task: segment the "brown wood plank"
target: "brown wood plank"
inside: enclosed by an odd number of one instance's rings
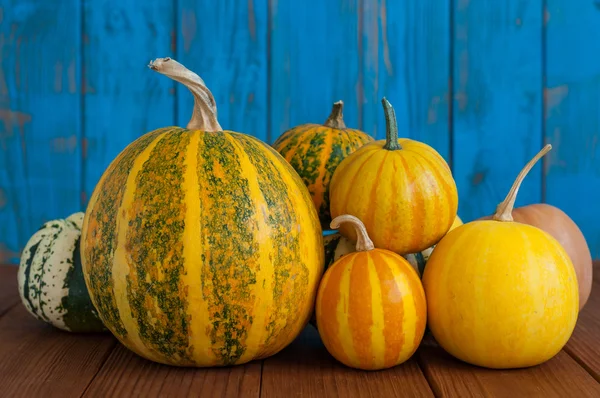
[[[432,392],[416,361],[412,359],[396,367],[379,371],[364,371],[349,368],[338,362],[327,352],[321,341],[317,331],[312,326],[308,326],[298,338],[288,347],[278,354],[264,361],[263,370],[261,398],[282,397],[327,397],[331,396],[354,397],[433,397]]]
[[[18,267],[15,265],[0,265],[0,317],[2,315],[19,301],[17,282],[17,275]]]
[[[116,341],[110,334],[74,334],[61,331],[32,317],[22,305],[17,305],[0,318],[0,395],[8,397],[80,397],[105,360]]]
[[[182,368],[163,365],[146,360],[119,344],[111,354],[103,367],[86,392],[85,397],[114,397],[118,396],[133,397],[141,396],[145,398],[156,397],[182,397],[186,396],[217,397],[258,397],[260,392],[261,362],[254,362],[244,365],[222,368]]]
[[[587,303],[581,312],[575,329],[573,335],[565,347],[565,351],[568,353],[600,382],[600,344],[598,343],[600,340],[600,262],[595,262],[594,275],[594,281],[592,287],[592,291]]]
[[[566,353],[562,351],[552,359],[541,365],[524,369],[499,370],[476,367],[455,359],[445,352],[432,338],[428,336],[422,344],[418,352],[419,363],[436,395],[440,397],[486,397],[490,396],[499,397],[542,396],[546,398],[555,397],[600,397],[600,384],[582,367]]]

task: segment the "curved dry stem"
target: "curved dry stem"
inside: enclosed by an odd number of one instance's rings
[[[347,214],[341,215],[333,219],[330,224],[330,227],[334,229],[338,229],[341,224],[346,222],[352,224],[356,231],[357,239],[356,247],[356,251],[368,251],[374,249],[374,245],[369,237],[366,229],[363,223],[356,217],[352,215]]]
[[[504,201],[499,204],[496,209],[496,213],[494,214],[493,219],[499,221],[513,221],[512,212],[518,191],[523,180],[539,159],[552,149],[551,144],[547,144],[533,159],[531,159],[521,171],[517,177]]]
[[[343,101],[339,100],[333,104],[332,110],[328,118],[324,124],[327,127],[340,129],[347,128],[343,120]]]
[[[191,71],[181,64],[169,57],[158,58],[150,62],[148,66],[151,69],[169,77],[174,80],[180,82],[190,90],[194,97],[195,102],[192,116],[187,126],[188,129],[201,130],[209,132],[223,131],[217,119],[217,112],[216,103],[212,94],[208,89],[202,79],[195,73]]]

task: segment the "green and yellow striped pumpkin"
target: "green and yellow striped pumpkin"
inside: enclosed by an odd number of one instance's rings
[[[339,163],[349,155],[365,144],[374,141],[372,137],[359,130],[347,128],[343,119],[343,102],[339,101],[334,104],[330,115],[324,124],[307,123],[297,126],[286,131],[274,142],[273,147],[291,164],[301,177],[308,188],[315,206],[318,211],[323,228],[327,229],[331,220],[329,200],[329,184],[332,176]]]
[[[91,297],[104,323],[125,346],[143,357],[164,364],[201,367],[240,364],[273,355],[288,345],[304,328],[312,314],[317,287],[323,271],[322,231],[308,191],[295,171],[273,148],[251,136],[222,129],[217,121],[215,100],[199,77],[171,58],[160,58],[149,64],[152,69],[186,85],[195,96],[194,115],[186,128],[171,127],[158,129],[139,138],[124,149],[104,172],[90,199],[82,231],[82,256],[84,273]]]
[[[84,212],[77,212],[64,219],[57,219],[46,222],[30,237],[22,253],[18,271],[18,289],[22,303],[30,314],[36,318],[64,331],[80,333],[87,332],[105,332],[106,329],[99,318],[88,293],[83,274],[79,248],[82,222],[84,217]]]

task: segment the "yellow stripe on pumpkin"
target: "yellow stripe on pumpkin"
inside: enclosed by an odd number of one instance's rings
[[[182,275],[183,283],[187,287],[188,315],[190,319],[190,341],[194,341],[193,352],[193,358],[196,363],[202,366],[213,366],[219,362],[211,349],[210,330],[210,317],[207,302],[203,299],[202,282],[202,275],[203,265],[201,256],[203,240],[200,231],[202,212],[202,203],[200,199],[198,168],[198,155],[201,131],[188,132],[191,136],[185,159],[185,200],[186,205],[185,224],[183,239],[184,268],[186,272]]]
[[[336,267],[342,270],[342,274],[339,283],[339,287],[332,285],[332,289],[341,291],[340,299],[337,304],[336,315],[337,313],[338,337],[343,355],[348,358],[348,363],[356,365],[360,363],[357,350],[355,349],[355,345],[349,320],[351,311],[350,302],[353,296],[350,287],[351,276],[356,258],[353,254],[342,260],[345,260],[344,266]]]
[[[123,338],[130,345],[134,345],[139,352],[148,357],[158,360],[159,358],[158,354],[146,347],[140,337],[137,322],[132,316],[132,312],[127,294],[127,278],[131,271],[126,245],[127,243],[127,232],[129,227],[130,215],[129,209],[131,208],[135,195],[136,177],[143,167],[144,163],[148,160],[153,150],[160,140],[164,138],[167,133],[163,133],[153,140],[146,148],[135,160],[128,176],[122,202],[117,215],[117,232],[116,236],[117,243],[114,256],[112,274],[114,281],[114,291],[116,303],[122,323],[127,332],[127,336]]]

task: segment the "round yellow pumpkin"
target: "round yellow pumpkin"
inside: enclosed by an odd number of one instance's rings
[[[394,110],[384,97],[383,102],[386,119],[386,140],[381,140],[366,144],[343,160],[334,173],[330,186],[330,207],[332,218],[346,213],[354,215],[363,222],[376,247],[393,251],[399,254],[417,253],[428,248],[440,240],[448,231],[455,220],[458,204],[457,188],[449,167],[444,159],[430,146],[418,141],[402,138],[398,140],[398,130]],[[356,240],[355,230],[347,224],[340,227],[340,233],[352,241]]]
[[[346,223],[355,228],[358,237],[355,252],[345,255],[328,268],[319,286],[316,303],[316,320],[320,336],[325,346],[332,356],[349,367],[367,370],[385,369],[403,363],[413,355],[423,338],[426,322],[426,299],[419,276],[409,263],[401,256],[389,250],[375,248],[360,220],[350,215],[343,215],[335,218],[331,225],[334,229],[341,223]]]
[[[548,360],[561,350],[572,334],[578,315],[578,288],[576,274],[568,254],[556,239],[537,227],[513,221],[511,213],[520,183],[534,163],[552,147],[546,146],[522,171],[505,200],[498,207],[493,220],[479,220],[464,224],[450,232],[438,243],[428,262],[422,279],[428,302],[428,327],[438,343],[453,356],[471,364],[491,368],[518,368],[536,365]]]

